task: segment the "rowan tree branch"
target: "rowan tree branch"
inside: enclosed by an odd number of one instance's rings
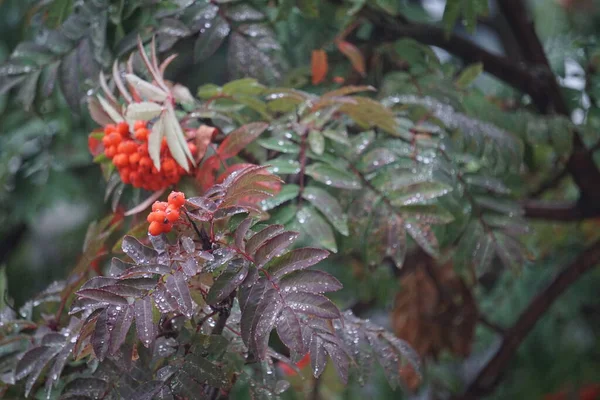
[[[551,221],[561,221],[565,222],[570,221],[576,221],[589,218],[600,217],[600,212],[597,207],[588,207],[587,204],[582,204],[579,202],[554,202],[535,200],[528,200],[523,203],[523,208],[525,212],[525,217],[532,219],[541,219]]]
[[[454,400],[473,400],[490,393],[495,388],[520,344],[531,331],[539,320],[553,304],[555,300],[585,273],[600,263],[600,241],[597,241],[581,253],[574,261],[558,274],[550,284],[530,302],[526,309],[520,315],[516,322],[506,333],[497,351],[468,386],[462,395],[454,397]]]

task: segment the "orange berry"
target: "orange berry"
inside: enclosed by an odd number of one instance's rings
[[[166,215],[166,219],[170,222],[174,222],[178,220],[180,215],[179,211],[177,210],[167,209]]]
[[[153,203],[152,207],[152,211],[166,211],[167,207],[168,207],[168,203],[164,202],[157,201]]]
[[[127,184],[131,183],[130,182],[129,176],[130,172],[129,168],[125,168],[121,170],[120,171],[120,176],[123,183]]]
[[[109,137],[110,136],[105,136],[102,138],[102,142],[105,148],[107,148],[111,146],[111,141]]]
[[[137,152],[138,145],[132,140],[127,140],[125,143],[125,152],[128,154],[132,154]]]
[[[133,166],[137,166],[141,158],[140,154],[138,153],[134,153],[129,155],[129,164]]]
[[[154,221],[150,223],[150,225],[148,231],[152,236],[156,236],[160,235],[163,231],[163,226],[161,223]]]
[[[166,138],[163,138],[161,142],[161,151],[163,151],[168,148],[168,146]]]
[[[129,125],[125,122],[120,122],[117,124],[116,131],[122,136],[128,136],[129,134]]]
[[[104,127],[104,131],[105,135],[108,135],[114,132],[116,132],[116,126],[113,124],[109,124]]]
[[[132,170],[129,174],[129,179],[131,182],[135,182],[136,181],[139,179],[139,172],[135,171],[137,170]]]
[[[134,130],[136,130],[141,129],[146,127],[147,123],[148,122],[141,120],[139,120],[134,122]]]
[[[197,146],[193,143],[188,143],[188,147],[192,155],[195,155],[197,152]]]
[[[122,139],[122,138],[117,132],[113,132],[108,135],[108,136],[111,145],[113,145],[117,146],[121,143]]]
[[[137,129],[134,134],[136,139],[140,140],[141,141],[147,141],[148,139],[149,133],[148,129],[144,128]]]
[[[166,233],[170,232],[172,229],[172,225],[169,221],[169,223],[164,223],[162,226],[163,232]]]
[[[168,204],[173,205],[178,208],[182,207],[185,203],[185,195],[181,192],[171,192],[168,197]]]
[[[166,158],[162,163],[162,169],[166,172],[176,169],[177,164],[176,163],[172,158]]]
[[[139,160],[139,164],[140,168],[148,169],[152,168],[153,162],[152,164],[152,160],[149,157],[145,156]]]
[[[112,146],[111,144],[111,146],[105,149],[105,154],[107,157],[111,159],[115,156],[116,152],[116,146]]]
[[[165,223],[166,217],[166,212],[164,211],[158,210],[151,213],[151,214],[153,217],[152,221],[160,222],[161,223]]]
[[[113,163],[118,167],[122,167],[127,166],[129,162],[128,157],[126,154],[118,153],[120,154],[115,155],[113,159]]]

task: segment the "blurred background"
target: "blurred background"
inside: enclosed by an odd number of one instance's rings
[[[88,148],[88,133],[96,128],[85,112],[73,112],[64,95],[50,87],[26,110],[18,93],[0,95],[0,265],[6,273],[10,295],[18,306],[55,280],[64,278],[78,260],[88,224],[113,212],[110,202],[105,201],[106,183],[99,168],[93,163]],[[428,293],[433,284],[426,275],[414,274],[407,278],[389,279],[389,274],[378,269],[365,282],[351,267],[341,271],[330,265],[332,271],[346,286],[339,300],[354,296],[356,303],[370,302],[365,314],[410,341],[422,356],[431,359],[432,376],[447,386],[459,374],[467,375],[478,367],[497,342],[495,325],[509,326],[529,301],[583,246],[583,242],[598,230],[600,222],[588,221],[584,223],[548,224],[536,225],[528,240],[538,248],[537,260],[517,274],[507,271],[489,291],[483,287],[463,298],[465,306],[450,322],[419,317],[419,310],[436,306]],[[522,345],[499,387],[490,397],[494,399],[560,399],[581,398],[580,388],[588,388],[592,400],[600,397],[593,389],[600,379],[600,271],[594,270],[570,288],[545,315]],[[528,4],[533,13],[536,29],[572,106],[572,122],[581,124],[588,116],[593,99],[590,94],[600,89],[600,81],[586,81],[586,70],[590,52],[600,37],[600,0],[529,0]],[[52,3],[59,3],[47,17],[50,22],[61,19],[61,12],[68,12],[71,1],[0,0],[0,61],[5,60],[21,42],[41,33],[34,27],[40,23],[38,9]],[[476,33],[471,35],[458,23],[455,33],[466,36],[492,52],[509,55],[517,53],[517,44],[492,0],[488,15],[480,18]],[[222,66],[226,61],[225,49],[221,49],[197,68],[186,67],[185,59],[174,66],[170,78],[195,88],[204,83],[222,84],[231,78]],[[434,23],[442,19],[445,0],[398,1],[393,4],[411,20]],[[329,389],[343,394],[343,398],[356,399],[369,395],[374,399],[400,398],[401,394],[391,392],[382,376],[362,389],[336,387],[334,374],[330,371],[326,378],[333,380],[321,394],[325,399]],[[475,82],[483,93],[509,97],[513,90],[484,74]],[[302,71],[309,65],[311,45],[307,43],[305,51],[288,49],[290,70]],[[473,325],[470,321],[469,302],[476,302],[479,308],[493,323]],[[452,56],[437,47],[434,51],[443,63],[452,63]],[[564,198],[574,197],[573,185],[565,184],[560,189]],[[181,42],[175,50],[184,54],[193,44]],[[82,79],[79,90],[85,91],[94,85]],[[453,276],[442,274],[440,278],[452,286]],[[416,263],[432,262],[418,257],[408,261]]]

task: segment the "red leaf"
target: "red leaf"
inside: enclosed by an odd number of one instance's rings
[[[103,152],[103,147],[102,142],[99,138],[99,136],[103,135],[101,131],[93,131],[88,137],[88,147],[90,152],[93,157],[95,157],[101,153]]]
[[[327,74],[328,70],[328,66],[327,55],[325,51],[321,49],[313,50],[311,59],[312,83],[313,85],[317,85],[322,82],[325,78]]]
[[[296,375],[296,371],[286,363],[280,362],[279,365],[286,376],[292,376]],[[296,365],[299,369],[303,369],[306,365],[308,365],[310,361],[310,356],[308,352]]]
[[[265,131],[270,126],[266,123],[260,122],[255,122],[244,125],[229,134],[223,141],[217,150],[217,154],[220,156],[221,160],[225,160],[236,155]]]
[[[221,161],[215,154],[206,159],[201,168],[198,168],[196,174],[196,180],[204,192],[215,184],[215,176],[221,165]]]
[[[358,72],[364,77],[366,74],[365,61],[363,56],[359,49],[351,43],[343,40],[336,41],[336,43],[340,51],[349,59],[352,64],[353,68]]]
[[[193,134],[194,136],[194,141],[193,141],[197,148],[197,154],[193,155],[198,162],[203,158],[206,153],[207,149],[211,142],[218,132],[217,128],[204,125],[199,126]]]

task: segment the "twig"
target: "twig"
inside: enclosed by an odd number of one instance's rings
[[[585,273],[590,270],[600,262],[600,241],[597,241],[580,254],[573,262],[557,275],[551,283],[540,293],[535,297],[521,314],[514,325],[508,330],[501,344],[495,354],[481,370],[469,385],[462,395],[454,397],[455,400],[473,400],[490,393],[498,383],[502,374],[506,369],[513,356],[524,339],[531,331],[539,320],[553,304],[555,300]]]
[[[483,325],[500,335],[504,336],[506,332],[504,328],[497,324],[488,320],[484,315],[480,314],[479,313],[478,321]]]
[[[596,207],[588,207],[588,204],[577,202],[552,202],[536,200],[528,200],[523,203],[523,208],[525,212],[525,217],[532,219],[541,219],[551,221],[561,221],[565,222],[572,221],[576,221],[600,216],[600,210]]]

